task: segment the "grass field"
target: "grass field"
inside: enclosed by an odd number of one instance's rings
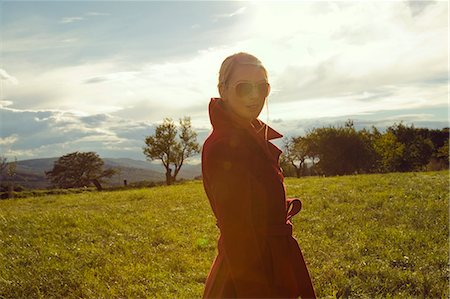
[[[201,298],[205,280],[216,251],[217,228],[200,180],[174,186],[111,192],[97,192],[0,201],[0,298],[113,298]],[[294,218],[294,233],[305,255],[318,297],[385,298],[449,298],[449,205],[449,172],[438,172],[348,176],[324,178],[314,177],[286,180],[288,196],[303,198],[304,210]]]

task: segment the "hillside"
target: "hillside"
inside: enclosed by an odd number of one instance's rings
[[[193,181],[183,184],[114,192],[97,192],[0,201],[0,297],[12,298],[200,298],[209,269],[217,252],[216,243],[219,233],[201,182]],[[294,219],[294,234],[302,249],[319,298],[449,298],[448,244],[449,240],[448,187],[448,171],[424,173],[400,173],[292,179],[286,179],[287,192],[289,197],[300,197],[303,201],[303,210]]]
[[[104,158],[105,168],[114,168],[120,171],[111,178],[106,180],[105,186],[113,186],[122,185],[125,178],[129,183],[143,181],[165,181],[164,168],[160,163],[151,163],[147,161],[141,161],[125,158]],[[51,170],[57,158],[46,158],[44,159],[35,159],[18,161],[16,170],[15,183],[29,189],[41,189],[50,186],[49,182],[45,176],[45,172]],[[193,165],[185,164],[178,175],[177,179],[192,179],[201,174],[201,170],[200,165]]]

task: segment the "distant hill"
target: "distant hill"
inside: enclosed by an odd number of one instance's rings
[[[105,164],[104,168],[114,168],[120,171],[111,178],[106,181],[105,185],[113,186],[122,185],[125,178],[128,183],[143,181],[161,181],[165,180],[164,167],[159,163],[152,163],[148,161],[142,161],[125,158],[103,158]],[[16,175],[14,180],[16,184],[32,189],[48,188],[50,184],[45,175],[45,172],[51,170],[55,161],[59,158],[44,158],[42,159],[34,159],[17,161]],[[201,175],[201,164],[196,165],[184,164],[177,178],[178,179],[192,179],[197,176]]]

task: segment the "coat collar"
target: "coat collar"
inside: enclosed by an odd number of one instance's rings
[[[227,127],[234,126],[234,127],[246,129],[261,137],[266,140],[271,140],[283,137],[282,135],[266,124],[262,120],[256,119],[251,122],[243,119],[228,109],[221,98],[211,98],[209,106],[209,110],[210,120],[212,125],[214,129],[226,129]]]

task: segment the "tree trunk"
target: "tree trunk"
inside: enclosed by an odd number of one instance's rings
[[[295,167],[296,175],[297,178],[300,178],[301,171],[301,167]]]
[[[102,191],[103,189],[100,183],[97,179],[93,179],[92,181],[95,186],[96,187],[98,191]]]
[[[174,183],[176,182],[176,178],[181,168],[183,163],[181,161],[181,164],[175,167],[175,169],[174,173],[172,177],[172,182]]]
[[[8,197],[9,199],[13,199],[14,197],[14,188],[12,183],[8,185]]]
[[[167,168],[166,171],[166,185],[171,185],[172,183],[172,170],[171,168]]]

